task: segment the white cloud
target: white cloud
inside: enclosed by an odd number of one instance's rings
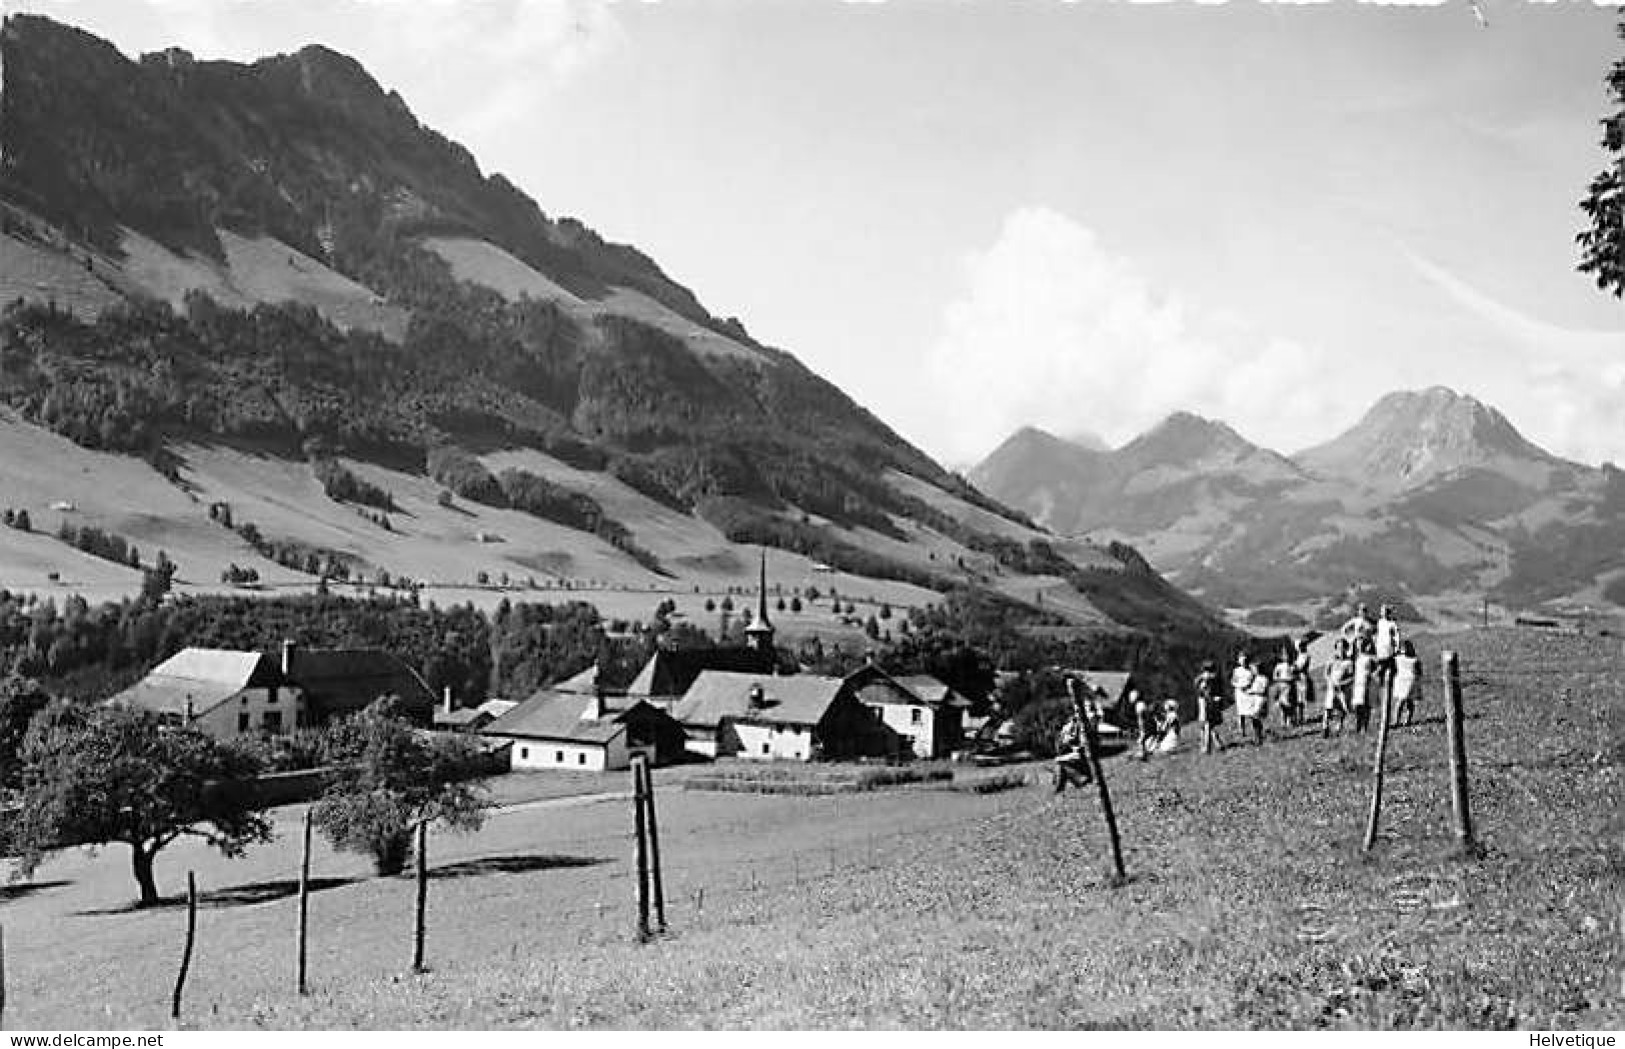
[[[1492,298],[1438,265],[1411,253],[1406,254],[1414,268],[1466,311],[1476,327],[1486,333],[1471,359],[1453,355],[1457,386],[1467,387],[1502,410],[1531,440],[1557,454],[1593,464],[1608,459],[1625,463],[1625,330],[1588,331],[1563,328],[1529,316]]]
[[[1087,429],[1118,445],[1180,408],[1223,419],[1253,440],[1293,448],[1303,433],[1325,433],[1328,414],[1343,419],[1334,363],[1326,353],[1283,338],[1259,337],[1234,313],[1201,317],[1172,292],[1159,292],[1132,260],[1111,253],[1090,229],[1055,210],[1030,206],[1008,215],[993,246],[965,261],[965,293],[945,311],[945,331],[928,356],[929,401],[941,409],[928,443],[948,461],[971,461],[983,455],[1018,426],[1032,424],[1064,434]]]

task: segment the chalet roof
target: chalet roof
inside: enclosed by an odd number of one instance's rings
[[[777,663],[774,654],[765,650],[731,646],[699,649],[659,649],[649,659],[627,690],[627,695],[642,698],[684,696],[702,673],[710,671],[722,671],[771,676]]]
[[[480,732],[484,735],[519,737],[604,745],[626,730],[620,715],[597,718],[583,717],[591,708],[593,701],[577,694],[543,689],[494,720]]]
[[[939,679],[930,675],[907,675],[893,678],[899,683],[912,692],[928,705],[969,706],[969,701]]]
[[[201,715],[225,702],[247,688],[280,686],[286,684],[276,660],[262,653],[219,649],[187,648],[161,663],[139,682],[109,700],[107,704],[136,707],[160,713],[184,714],[189,704],[194,715]]]
[[[324,706],[329,713],[361,710],[382,695],[394,694],[409,708],[426,709],[435,705],[435,696],[419,674],[393,654],[379,649],[298,649],[291,651],[288,678],[304,689],[309,697]]]
[[[520,705],[515,701],[491,699],[474,707],[462,707],[451,711],[437,710],[434,719],[435,725],[465,726],[484,720],[489,722]]]
[[[1128,672],[1096,670],[1083,670],[1078,672],[1091,686],[1105,693],[1105,705],[1110,706],[1122,700],[1131,684],[1132,674]]]
[[[771,724],[814,726],[821,721],[845,685],[844,679],[814,675],[781,676],[708,670],[700,673],[672,714],[678,721],[688,726],[715,727],[725,718]],[[761,686],[764,701],[761,707],[752,707],[751,692],[755,686]]]
[[[598,664],[594,663],[584,670],[552,686],[553,691],[588,695],[596,692],[598,685],[599,669]]]

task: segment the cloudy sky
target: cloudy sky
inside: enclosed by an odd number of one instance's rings
[[[419,115],[534,195],[547,213],[576,215],[609,237],[638,244],[720,315],[738,315],[759,339],[789,349],[945,463],[969,466],[1023,423],[1122,442],[1181,407],[1226,420],[1247,436],[1290,453],[1336,434],[1386,390],[1444,383],[1497,405],[1538,444],[1583,461],[1625,460],[1625,306],[1574,272],[1579,196],[1600,166],[1605,69],[1621,52],[1613,6],[1481,0],[1487,27],[1464,5],[1115,4],[667,0],[663,4],[425,0],[0,0],[0,7],[41,11],[108,37],[130,55],[178,42],[203,56],[248,59],[318,41],[356,56]]]

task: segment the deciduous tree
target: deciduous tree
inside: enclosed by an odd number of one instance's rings
[[[250,754],[223,746],[198,731],[165,726],[153,712],[109,707],[88,712],[58,703],[38,715],[24,745],[23,794],[12,841],[19,858],[19,873],[30,873],[46,859],[50,850],[66,844],[128,844],[141,907],[161,902],[153,871],[156,854],[183,835],[199,836],[229,857],[240,856],[250,845],[271,839],[271,824],[255,800],[251,781],[258,769]]]

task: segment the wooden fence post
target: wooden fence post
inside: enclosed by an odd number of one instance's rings
[[[0,1028],[4,1027],[4,1015],[6,1004],[6,983],[4,937],[3,925],[0,925]]]
[[[639,761],[643,785],[643,793],[646,815],[652,900],[656,933],[666,932],[663,879],[652,770],[646,757],[640,756]]]
[[[1073,703],[1074,715],[1080,723],[1083,732],[1086,758],[1091,772],[1097,786],[1103,818],[1107,829],[1116,884],[1126,880],[1126,872],[1121,849],[1120,838],[1108,787],[1098,753],[1098,739],[1093,721],[1088,717],[1083,705],[1080,684],[1074,679],[1069,678],[1067,682]]]
[[[1464,731],[1463,703],[1457,654],[1451,650],[1443,653],[1443,673],[1447,696],[1446,717],[1451,776],[1452,800],[1458,844],[1463,855],[1471,857],[1477,855],[1477,847],[1473,831],[1470,812]]]
[[[187,880],[188,884],[186,933],[182,958],[172,996],[171,1019],[175,1021],[180,1020],[182,1009],[182,996],[192,957],[196,931],[197,896],[195,874],[189,870]]]
[[[634,850],[637,914],[636,935],[639,942],[647,942],[650,938],[649,911],[649,879],[647,834],[643,796],[644,784],[635,760],[632,769],[635,845]]]
[[[307,808],[303,819],[302,853],[299,882],[297,934],[297,993],[302,996],[307,994],[308,904],[312,838],[313,808]]]
[[[428,881],[427,870],[427,837],[428,819],[421,819],[417,825],[416,844],[416,897],[414,931],[414,949],[412,973],[426,972],[424,964],[426,932],[426,908]]]
[[[1381,718],[1374,760],[1372,792],[1362,850],[1368,852],[1373,848],[1378,831],[1384,782],[1385,758],[1389,729],[1392,688],[1392,679],[1390,675],[1389,686],[1382,694]]]

